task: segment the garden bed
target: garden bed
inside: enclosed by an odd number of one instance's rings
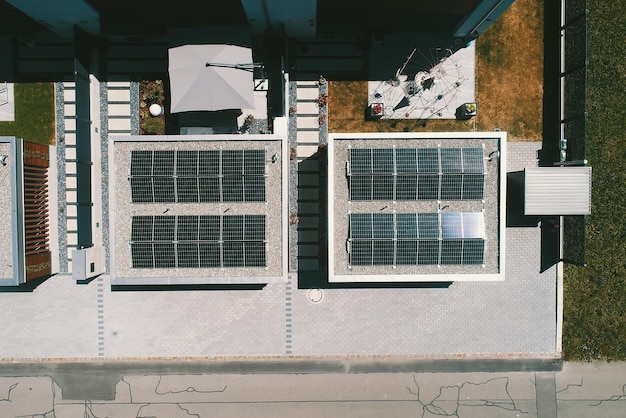
[[[164,85],[162,80],[147,80],[139,82],[140,117],[140,135],[164,135],[166,131],[165,102],[165,92]],[[161,113],[155,116],[150,113],[150,107],[155,104],[161,107]]]

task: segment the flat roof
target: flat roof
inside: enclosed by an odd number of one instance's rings
[[[435,282],[504,280],[506,170],[506,132],[490,132],[400,133],[359,133],[329,134],[328,151],[328,236],[329,282]]]
[[[591,203],[591,192],[592,168],[587,166],[581,167],[563,166],[565,167],[533,167],[525,168],[525,182],[524,211],[525,215],[586,215],[590,213]]]
[[[22,233],[21,227],[22,203],[20,195],[16,187],[16,180],[19,167],[15,165],[19,155],[17,149],[19,140],[14,137],[0,137],[0,158],[4,161],[0,165],[0,190],[2,190],[2,197],[0,201],[0,212],[9,216],[2,216],[0,223],[0,285],[18,285],[23,274],[23,258],[19,256],[18,235]]]
[[[287,278],[287,181],[288,153],[283,138],[272,135],[182,135],[178,136],[142,136],[112,137],[109,150],[110,212],[110,263],[111,281],[113,285],[216,284],[231,284],[285,282]]]

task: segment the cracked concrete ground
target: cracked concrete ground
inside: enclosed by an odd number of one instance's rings
[[[561,371],[533,371],[454,373],[360,373],[250,374],[229,373],[177,374],[133,374],[125,375],[116,382],[114,399],[107,401],[88,399],[68,399],[61,385],[49,376],[0,376],[0,417],[82,417],[204,417],[227,416],[275,417],[284,416],[313,417],[325,416],[360,417],[432,417],[443,416],[463,418],[494,417],[568,417],[623,417],[626,409],[626,363],[565,363]],[[89,374],[88,366],[75,373]],[[3,364],[0,371],[7,369]]]

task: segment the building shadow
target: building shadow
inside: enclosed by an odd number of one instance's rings
[[[560,261],[560,230],[559,217],[543,217],[541,221],[541,252],[540,273],[542,273],[554,266]]]
[[[239,291],[256,291],[261,290],[267,285],[263,283],[253,284],[216,284],[176,285],[111,285],[111,290],[115,292],[130,291],[128,292],[145,291],[165,291],[169,292],[176,291],[230,291],[234,290]]]
[[[523,171],[507,172],[506,217],[506,227],[537,227],[542,219],[537,216],[529,216],[524,214],[525,175]]]
[[[21,284],[17,286],[0,286],[0,293],[12,293],[29,292],[33,292],[36,288],[49,279],[56,275],[54,274],[48,275],[38,278],[29,280],[25,283]]]

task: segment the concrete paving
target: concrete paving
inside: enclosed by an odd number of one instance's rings
[[[342,364],[343,370],[321,367],[303,362],[292,362],[291,367],[300,369],[303,373],[294,373],[271,364],[266,370],[261,365],[244,361],[235,363],[181,361],[177,362],[127,362],[40,364],[0,363],[0,416],[5,417],[205,417],[225,416],[278,417],[286,416],[313,417],[325,416],[332,417],[422,417],[451,416],[460,418],[497,417],[558,418],[591,417],[623,417],[626,409],[626,363],[565,363],[561,369],[538,371],[510,370],[476,370],[487,365],[480,362],[464,361],[464,368],[457,363],[434,362],[427,365],[430,369],[393,373],[380,372],[352,373]],[[77,383],[91,380],[91,397],[80,397],[80,391],[73,387],[72,376]],[[99,380],[98,376],[109,373],[118,376],[115,381]],[[103,393],[112,393],[111,399],[103,399]],[[453,372],[473,368],[472,372]]]

